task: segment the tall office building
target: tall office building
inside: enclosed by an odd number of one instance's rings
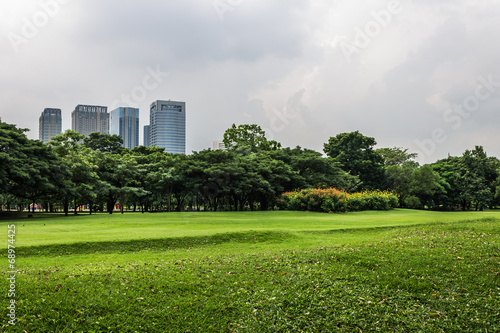
[[[146,125],[145,127],[144,125],[144,144],[142,144],[146,147],[150,147],[151,146],[150,139],[150,125]]]
[[[62,118],[60,109],[49,108],[45,108],[41,115],[39,119],[39,140],[45,143],[49,142],[54,136],[61,134],[62,130]]]
[[[157,100],[151,104],[150,113],[150,142],[151,146],[164,148],[166,152],[172,153],[185,154],[186,138],[186,121],[185,102],[169,101],[165,101]]]
[[[106,106],[78,105],[72,113],[72,130],[84,135],[87,136],[91,133],[98,132],[102,134],[109,134],[109,114]]]
[[[139,145],[139,109],[135,108],[127,107],[120,107],[110,112],[110,135],[118,135],[122,137],[123,141],[123,147],[131,149]]]

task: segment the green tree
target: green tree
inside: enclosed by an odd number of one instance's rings
[[[400,202],[401,206],[405,207],[407,198],[411,195],[410,190],[410,184],[412,180],[412,174],[414,170],[418,168],[418,166],[412,163],[407,163],[403,165],[389,165],[385,167],[385,180],[387,185],[387,189],[398,194],[400,197]]]
[[[461,206],[461,196],[463,188],[459,181],[460,174],[463,168],[460,157],[450,157],[437,161],[431,165],[432,169],[439,174],[445,185],[446,191],[446,195],[440,195],[435,198],[436,204],[442,207],[446,210],[457,209]]]
[[[394,166],[392,165],[402,166],[408,163],[417,164],[414,160],[418,155],[417,153],[408,153],[408,149],[397,147],[392,148],[382,148],[374,150],[382,157],[383,163],[386,166]]]
[[[354,132],[342,133],[329,139],[328,143],[324,144],[324,151],[327,155],[340,163],[342,169],[354,176],[358,176],[362,183],[362,186],[367,189],[375,189],[383,187],[383,158],[372,148],[377,144],[374,138],[362,135],[358,130]]]
[[[418,199],[422,206],[426,206],[430,209],[435,208],[435,202],[432,200],[435,194],[439,192],[442,193],[446,193],[446,192],[440,181],[440,177],[438,173],[433,170],[430,165],[425,165],[421,167],[414,169],[411,176],[411,180],[409,186],[409,192],[410,196],[407,200],[411,198],[412,196]],[[410,207],[413,208],[418,208],[416,207]]]
[[[83,139],[83,145],[93,150],[103,152],[107,152],[115,154],[120,154],[124,150],[123,145],[123,140],[121,136],[117,135],[102,134],[97,132],[93,133],[90,133],[89,136]]]
[[[466,150],[460,160],[460,166],[458,180],[461,192],[460,196],[462,209],[469,209],[472,205],[477,210],[482,210],[493,202],[495,194],[493,190],[492,185],[498,176],[497,164],[495,160],[488,157],[482,146],[476,146],[474,150]]]
[[[90,204],[90,214],[92,214],[93,203],[97,198],[97,190],[99,186],[103,186],[96,172],[97,169],[95,152],[79,144],[84,136],[74,131],[68,130],[63,133],[53,138],[48,144],[61,159],[69,172],[65,175],[60,177],[61,184],[58,188],[58,197],[63,205],[63,210],[67,216],[70,202],[73,202],[74,208],[74,214],[77,214],[77,209],[79,205]]]
[[[52,147],[56,153],[60,156],[65,156],[72,152],[76,152],[80,150],[80,146],[79,142],[81,142],[85,137],[85,136],[75,131],[71,130],[66,130],[65,132],[52,138],[48,145]]]
[[[265,131],[262,130],[261,127],[255,124],[244,124],[237,127],[234,123],[233,126],[225,131],[223,141],[227,149],[236,149],[247,148],[254,153],[260,150],[275,150],[281,148],[281,144],[273,140],[268,141],[265,136]]]
[[[290,179],[290,184],[284,191],[289,191],[301,188],[322,188],[333,187],[349,191],[353,191],[358,187],[360,182],[358,176],[353,176],[340,168],[340,163],[329,157],[325,158],[322,154],[313,150],[302,148],[298,146],[292,149],[288,148],[269,152],[270,156],[274,159],[280,160],[290,167],[291,172],[288,176]]]
[[[51,149],[38,140],[29,140],[24,133],[28,130],[23,129],[19,129],[14,125],[1,122],[0,125],[0,194],[10,194],[16,197],[30,200],[33,205],[33,210],[38,199],[51,197],[57,188],[58,178],[66,172],[57,157]]]
[[[173,190],[176,179],[176,175],[174,175],[174,169],[172,165],[171,161],[165,159],[160,161],[155,164],[155,171],[151,172],[147,175],[147,181],[150,185],[151,192],[155,194],[156,202],[161,207],[166,199],[167,205],[167,211],[170,212],[172,211],[172,198]]]
[[[162,204],[161,199],[164,194],[160,191],[157,183],[152,179],[158,176],[154,175],[164,169],[166,165],[170,166],[172,163],[167,161],[172,159],[172,154],[164,153],[164,148],[139,146],[131,150],[131,154],[134,155],[137,162],[137,171],[135,174],[134,186],[141,188],[148,194],[135,196],[136,201],[140,203],[142,211],[149,211],[155,203]],[[187,156],[178,154],[177,156]]]
[[[5,193],[11,193],[11,191],[15,191],[18,186],[29,180],[30,174],[26,167],[29,156],[24,148],[32,144],[25,134],[26,129],[19,129],[14,125],[0,122],[0,192]]]
[[[138,165],[136,156],[126,153],[124,155],[114,154],[107,152],[100,152],[96,152],[97,173],[101,181],[101,187],[99,191],[99,200],[106,202],[106,209],[108,213],[112,214],[116,203],[120,202],[120,208],[122,213],[127,201],[133,201],[138,197],[147,195],[147,191],[140,186],[138,174],[140,170]]]

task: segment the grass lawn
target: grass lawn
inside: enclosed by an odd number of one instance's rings
[[[472,212],[430,212],[397,209],[389,212],[364,212],[339,215],[302,212],[163,213],[153,214],[130,213],[69,216],[37,215],[31,219],[0,221],[4,236],[0,286],[4,292],[0,309],[1,331],[16,332],[259,332],[365,332],[370,331],[393,332],[500,332],[500,211]],[[16,280],[16,326],[9,326],[7,314],[8,298],[7,225],[16,224],[16,269],[20,270]]]

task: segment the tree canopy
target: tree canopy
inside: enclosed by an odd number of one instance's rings
[[[261,150],[275,150],[281,148],[281,144],[273,140],[268,141],[265,135],[265,131],[262,130],[261,127],[255,124],[245,124],[237,126],[233,123],[232,127],[225,131],[223,140],[224,144],[227,149],[239,149],[246,148],[254,153]]]
[[[166,153],[161,147],[137,147],[131,150],[124,148],[120,137],[93,133],[88,138],[69,130],[55,137],[47,144],[26,138],[25,130],[12,125],[0,122],[0,209],[15,206],[22,210],[40,204],[48,211],[61,210],[67,214],[72,210],[75,215],[83,208],[90,213],[97,212],[113,213],[118,206],[123,214],[125,208],[144,211],[223,210],[267,210],[277,208],[277,198],[285,192],[316,188],[335,188],[349,192],[365,189],[388,190],[399,195],[401,206],[409,208],[479,210],[500,205],[500,161],[495,157],[489,157],[480,145],[458,157],[451,157],[421,166],[413,160],[417,155],[399,147],[374,149],[377,141],[358,132],[342,133],[330,138],[324,146],[327,157],[316,151],[299,147],[282,149],[280,143],[266,140],[264,131],[257,125],[233,125],[224,135],[227,150],[204,150],[188,155]]]
[[[330,138],[328,142],[324,144],[324,150],[325,154],[339,162],[342,169],[354,176],[358,176],[364,188],[371,189],[381,188],[383,181],[383,159],[381,155],[377,153],[374,149],[376,142],[374,138],[363,135],[358,131],[347,133],[342,133]]]

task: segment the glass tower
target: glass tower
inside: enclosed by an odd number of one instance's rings
[[[39,140],[45,143],[49,142],[54,136],[61,134],[62,130],[62,118],[60,109],[49,108],[45,108],[41,115],[39,119]]]
[[[165,101],[157,100],[151,104],[150,113],[150,145],[153,147],[157,147],[164,148],[166,152],[178,154],[185,154],[186,142],[186,121],[185,102],[171,101]]]
[[[131,149],[135,147],[139,146],[139,109],[135,108],[127,107],[120,107],[110,112],[110,135],[118,135],[122,137],[123,141],[123,147]]]

